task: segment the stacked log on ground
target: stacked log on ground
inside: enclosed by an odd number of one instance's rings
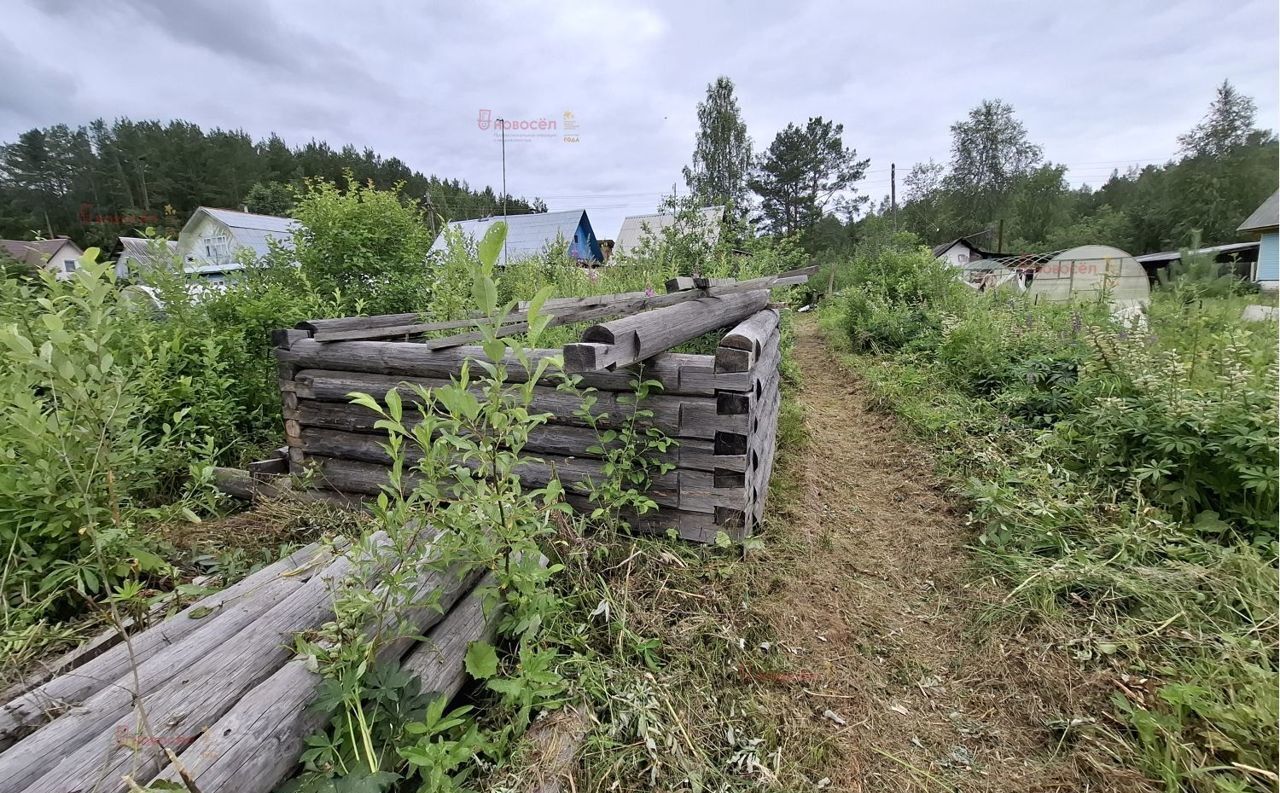
[[[673,529],[687,539],[709,542],[722,530],[735,539],[747,535],[758,523],[772,452],[778,397],[778,312],[766,307],[768,293],[752,289],[721,298],[699,298],[591,328],[584,336],[601,340],[567,347],[579,350],[578,361],[611,368],[581,373],[581,386],[595,389],[593,411],[602,427],[615,427],[630,419],[635,377],[656,380],[661,386],[639,406],[651,414],[645,421],[677,442],[655,458],[675,466],[654,479],[649,494],[661,509],[631,520],[647,532]],[[381,400],[394,389],[405,405],[404,422],[411,426],[421,421],[419,390],[451,384],[467,361],[486,357],[478,347],[433,349],[421,343],[361,341],[320,342],[294,331],[278,350],[290,471],[319,489],[366,497],[379,493],[386,482],[390,460],[375,412],[350,402],[352,392],[367,393]],[[597,433],[581,415],[581,394],[559,387],[564,375],[547,374],[533,389],[532,411],[550,414],[547,423],[531,432],[518,473],[526,484],[537,487],[558,478],[572,496],[581,497],[605,477]],[[733,325],[715,356],[653,352],[724,325]],[[506,359],[511,380],[522,383],[529,374],[519,363]],[[531,362],[559,353],[554,350],[535,350]],[[420,456],[409,448],[408,463]]]
[[[203,793],[268,793],[291,775],[303,750],[305,738],[324,727],[323,714],[306,708],[321,680],[305,659],[294,659],[246,695],[231,710],[178,753],[179,765],[171,764],[159,774],[159,779],[177,783],[183,771]],[[443,611],[433,628],[428,621],[417,621],[418,632],[430,627],[424,639],[404,653],[404,645],[389,645],[378,657],[383,662],[400,660],[401,669],[417,677],[424,693],[450,700],[461,690],[467,679],[464,663],[467,647],[472,641],[493,639],[501,606],[485,609],[486,594],[492,591],[494,580],[488,575],[455,603],[456,590],[451,590],[439,601]]]
[[[93,658],[7,704],[3,711],[5,735],[16,742],[0,755],[0,791],[127,791],[126,776],[142,786],[159,774],[174,780],[178,767],[167,769],[171,751],[203,791],[271,790],[296,766],[304,737],[322,726],[308,706],[320,681],[307,658],[290,659],[294,636],[331,620],[335,588],[348,585],[376,587],[383,574],[406,561],[392,552],[383,534],[335,556],[330,548],[309,546]],[[382,645],[379,661],[413,660],[412,670],[423,678],[424,689],[452,697],[463,680],[463,657],[467,642],[489,634],[495,614],[483,614],[474,573],[415,563],[410,600],[381,626],[382,635],[398,637]],[[428,560],[434,530],[421,531],[411,559]],[[430,645],[415,639],[430,630]],[[368,560],[355,567],[353,556]]]
[[[744,371],[716,372],[713,356],[686,356],[667,369],[669,380],[690,382],[686,367],[696,371],[699,394],[654,394],[640,406],[654,415],[647,422],[678,442],[657,458],[676,467],[654,478],[649,494],[660,507],[659,512],[635,519],[641,528],[658,532],[673,528],[689,540],[712,541],[720,530],[740,538],[748,505],[744,482],[724,485],[716,480],[726,472],[747,473],[750,449],[724,444],[724,437],[748,437],[752,420],[750,391],[760,383],[760,373],[747,366]],[[351,391],[383,396],[393,389],[403,396],[407,426],[421,420],[415,386],[431,388],[449,383],[444,377],[409,376],[303,367],[294,372],[285,395],[285,434],[294,470],[318,487],[358,495],[376,495],[387,480],[389,462],[384,432],[375,427],[376,413],[349,402]],[[517,471],[529,486],[543,486],[554,476],[573,494],[582,495],[605,476],[596,433],[579,415],[580,396],[551,386],[535,386],[533,410],[550,414],[549,422],[533,431],[524,451],[528,459]],[[632,392],[633,373],[611,373],[612,380],[598,381],[593,412],[609,414],[602,426],[615,426],[626,420],[633,408],[619,397]],[[453,350],[432,350],[412,343],[396,351],[401,370],[440,371],[438,360],[443,354],[452,358]],[[282,353],[282,361],[297,361],[300,342]],[[358,343],[341,342],[323,345],[327,349]],[[410,448],[408,463],[420,457]]]

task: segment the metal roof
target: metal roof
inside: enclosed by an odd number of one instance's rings
[[[1231,253],[1258,248],[1260,243],[1256,241],[1248,242],[1227,244],[1200,248],[1191,252],[1195,254],[1208,254]],[[1170,261],[1181,258],[1182,250],[1175,250],[1145,254],[1134,257],[1138,262],[1143,263]]]
[[[60,251],[63,246],[69,245],[75,250],[77,259],[81,254],[80,249],[69,238],[59,237],[49,240],[25,241],[21,240],[0,240],[0,251],[17,261],[33,267],[43,267]]]
[[[615,241],[615,253],[629,253],[640,244],[647,232],[656,235],[663,229],[673,226],[678,219],[672,213],[659,213],[629,216],[625,218]],[[722,205],[697,210],[705,229],[708,244],[714,245],[718,240],[725,209]]]
[[[584,209],[551,212],[508,215],[505,219],[507,226],[507,236],[501,263],[539,256],[550,245],[561,239],[567,245],[573,240],[579,225],[585,221],[589,230],[590,226]],[[450,222],[449,227],[476,241],[480,240],[494,223],[504,221],[502,216]],[[441,234],[432,245],[431,252],[444,251],[447,247],[445,235]]]
[[[1269,197],[1238,227],[1237,231],[1248,232],[1260,232],[1277,229],[1280,225],[1280,190]]]
[[[179,242],[183,242],[183,236],[198,223],[202,215],[207,215],[228,229],[236,249],[248,248],[260,259],[270,251],[269,240],[274,239],[287,246],[291,244],[292,233],[300,224],[296,219],[199,206],[184,226],[179,235]]]
[[[147,238],[122,237],[118,237],[120,246],[120,254],[119,259],[129,259],[144,264],[150,264],[153,257],[152,246],[152,240]],[[170,240],[162,240],[170,253],[176,253],[177,242]]]

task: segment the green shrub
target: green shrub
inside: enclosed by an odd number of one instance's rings
[[[119,298],[112,265],[93,261],[97,250],[89,249],[74,275],[63,281],[47,270],[35,285],[4,284],[6,325],[0,329],[0,517],[0,542],[4,549],[2,606],[6,608],[27,603],[54,605],[68,588],[92,595],[137,571],[159,570],[164,565],[136,535],[133,524],[140,510],[155,503],[167,489],[166,475],[174,465],[188,463],[177,437],[186,425],[186,408],[175,411],[154,431],[147,419],[155,408],[147,404],[138,340],[133,335],[135,317]]]
[[[1280,446],[1276,400],[1277,369],[1273,363],[1257,364],[1243,330],[1207,336],[1197,349],[1154,349],[1153,339],[1133,333],[1092,330],[1093,349],[1082,378],[1076,415],[1056,427],[1056,439],[1077,468],[1099,475],[1106,485],[1167,509],[1173,518],[1200,535],[1228,542],[1240,538],[1266,543],[1275,540],[1280,491],[1276,452]]]
[[[853,350],[860,352],[884,353],[896,351],[916,342],[925,347],[931,346],[932,338],[940,329],[938,317],[921,304],[895,303],[878,294],[853,291],[844,296],[847,331]]]

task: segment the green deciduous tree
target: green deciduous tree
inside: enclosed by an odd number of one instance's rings
[[[821,218],[828,203],[838,194],[851,189],[865,174],[869,159],[858,160],[855,149],[845,147],[842,140],[843,126],[820,117],[811,117],[803,128],[791,123],[777,135],[769,147],[758,159],[755,172],[748,184],[761,198],[761,218],[769,230],[777,234],[790,235],[812,227]],[[857,205],[857,197],[848,197],[847,201]]]
[[[1256,105],[1252,99],[1242,94],[1231,85],[1229,81],[1225,80],[1217,89],[1215,97],[1202,121],[1191,130],[1177,138],[1182,154],[1189,157],[1209,156],[1214,157],[1224,155],[1248,143],[1255,124],[1256,114]]]
[[[946,178],[946,186],[960,201],[959,221],[975,230],[1000,215],[1014,182],[1039,165],[1042,158],[1041,148],[1029,141],[1024,126],[1015,118],[1012,106],[998,99],[984,101],[970,111],[967,119],[951,125],[953,139],[950,172]]]
[[[244,204],[249,212],[278,216],[288,216],[294,206],[295,200],[295,190],[288,185],[279,182],[269,181],[254,184],[245,195]]]
[[[683,172],[686,183],[694,196],[703,206],[720,205],[745,206],[748,190],[747,183],[752,163],[752,142],[741,116],[732,81],[728,77],[722,76],[708,85],[706,99],[698,104],[699,127],[691,166],[685,167]]]
[[[360,184],[349,173],[345,175],[345,189],[330,181],[309,179],[293,213],[301,223],[293,235],[291,247],[275,249],[269,258],[281,268],[296,260],[303,276],[322,293],[340,292],[344,309],[350,313],[392,313],[416,310],[428,304],[432,276],[425,261],[433,239],[420,203],[403,195],[401,184],[390,190],[379,190],[370,183]]]

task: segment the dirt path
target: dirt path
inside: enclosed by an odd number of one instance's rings
[[[1050,724],[1071,699],[1069,683],[1028,647],[985,626],[982,618],[993,595],[971,585],[975,576],[965,544],[972,539],[963,514],[944,492],[927,454],[912,446],[891,417],[872,411],[861,385],[824,346],[812,321],[799,326],[795,352],[803,378],[802,402],[809,438],[796,478],[800,489],[782,515],[796,544],[798,572],[762,604],[784,647],[798,649],[794,667],[807,670],[794,694],[807,700],[817,717],[829,720],[836,750],[829,775],[834,791],[1070,791],[1090,789],[1067,751],[1060,748]]]

